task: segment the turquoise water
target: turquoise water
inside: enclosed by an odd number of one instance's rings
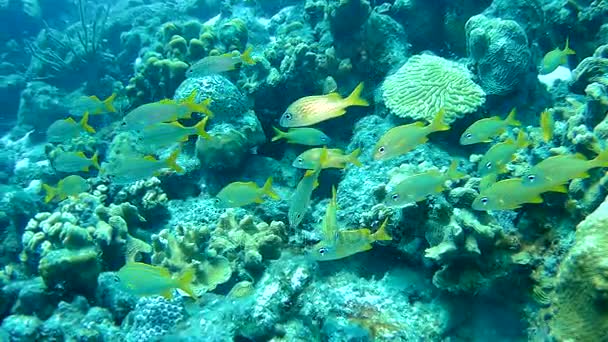
[[[406,0],[371,2],[364,0],[294,1],[12,0],[0,4],[0,341],[608,341],[607,277],[608,249],[606,186],[608,90],[608,5],[605,1],[507,0],[432,1]]]

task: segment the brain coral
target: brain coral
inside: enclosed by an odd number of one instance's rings
[[[466,114],[474,111],[485,102],[485,94],[481,88],[471,80],[472,75],[464,66],[437,56],[427,55],[415,55],[410,58],[398,71],[385,79],[383,86],[383,97],[386,105],[393,113],[399,117],[430,121],[441,108],[445,109],[445,122],[450,123]]]

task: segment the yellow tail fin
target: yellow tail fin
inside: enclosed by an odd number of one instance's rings
[[[569,46],[569,37],[567,37],[564,50],[563,51],[565,55],[573,55],[577,53],[572,49]]]
[[[600,153],[590,162],[596,167],[608,167],[608,149],[607,149],[600,151]]]
[[[89,114],[88,110],[87,112],[84,113],[83,117],[79,123],[82,128],[86,131],[90,133],[94,133],[96,132],[95,129],[88,124]]]
[[[90,160],[91,160],[92,166],[98,170],[100,170],[100,167],[98,159],[98,152],[95,152],[93,156],[92,156]]]
[[[165,162],[168,167],[177,172],[180,173],[184,172],[183,168],[176,163],[178,155],[179,157],[180,150],[176,148],[166,160]]]
[[[204,138],[204,139],[209,140],[211,139],[211,136],[206,132],[205,127],[206,129],[206,124],[209,118],[209,116],[207,116],[200,121],[194,127],[195,130],[197,135]]]
[[[510,126],[521,126],[521,122],[515,119],[516,114],[517,112],[516,108],[513,108],[508,115],[505,120],[505,124],[509,125]]]
[[[111,95],[103,101],[103,103],[104,107],[107,112],[112,112],[112,113],[116,112],[116,110],[113,104],[113,102],[118,94],[114,93]]]
[[[388,216],[383,222],[379,229],[372,235],[375,241],[391,241],[392,237],[388,234],[386,230],[386,226],[388,221]]]
[[[362,164],[358,159],[358,157],[361,153],[361,148],[358,148],[352,152],[348,157],[348,161],[357,166],[361,168]]]
[[[450,126],[444,122],[445,113],[445,109],[443,108],[439,110],[439,111],[435,116],[433,120],[429,126],[427,126],[428,128],[429,133],[434,132],[450,130]]]
[[[272,177],[269,177],[266,181],[262,189],[262,192],[266,195],[275,200],[279,200],[281,199],[279,195],[272,189]]]
[[[44,201],[46,202],[44,203],[49,203],[54,198],[57,196],[58,189],[46,184],[42,184],[42,188],[46,191],[46,195]]]
[[[361,93],[362,93],[364,87],[364,83],[362,82],[357,85],[357,86],[348,97],[344,100],[348,107],[349,106],[369,106],[369,102],[361,97]]]
[[[517,137],[515,144],[518,148],[525,148],[529,146],[530,142],[527,137],[522,128],[520,130]]]
[[[457,180],[462,178],[467,175],[457,170],[458,164],[458,163],[455,159],[451,164],[446,174],[449,179],[453,180]]]
[[[197,297],[192,288],[192,283],[195,277],[195,272],[193,268],[189,268],[181,274],[177,280],[177,288],[185,292],[191,297],[196,299]]]
[[[253,50],[253,47],[249,46],[241,55],[241,60],[244,64],[253,65],[256,63],[252,58],[251,54]]]
[[[273,129],[276,134],[271,140],[273,142],[283,138],[286,138],[286,132],[284,132],[280,130],[274,126],[273,125]]]

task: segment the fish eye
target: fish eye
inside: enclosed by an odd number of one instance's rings
[[[301,216],[301,215],[299,212],[297,215],[296,213],[296,218],[298,218],[298,220]]]
[[[488,198],[486,197],[482,197],[484,198],[481,198],[480,202],[484,205],[487,205],[488,201]]]
[[[469,139],[472,138],[472,134],[470,133],[468,133],[464,136]]]
[[[327,253],[327,248],[323,247],[321,247],[320,249],[319,247],[318,253],[322,255],[325,255],[323,254]]]
[[[385,153],[385,148],[386,147],[382,146],[378,148],[378,152],[382,154]]]
[[[303,163],[303,157],[302,159],[301,157],[297,159],[298,164],[299,163]]]
[[[285,114],[284,112],[283,119],[287,120],[291,120],[292,119],[292,115],[290,113],[286,112]]]
[[[487,162],[485,166],[487,167],[485,168],[491,169],[492,167],[492,162]]]
[[[528,175],[527,178],[530,182],[534,182],[536,178],[535,175]]]
[[[399,199],[399,195],[397,194],[393,194],[391,197],[393,201],[395,201]]]

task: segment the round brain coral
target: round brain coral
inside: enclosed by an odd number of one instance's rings
[[[427,55],[415,55],[410,58],[398,71],[385,79],[383,86],[383,97],[386,105],[392,113],[400,117],[431,121],[435,115],[441,108],[445,109],[445,123],[450,123],[468,113],[473,112],[485,102],[485,94],[481,88],[471,80],[472,74],[462,65],[437,56]]]

